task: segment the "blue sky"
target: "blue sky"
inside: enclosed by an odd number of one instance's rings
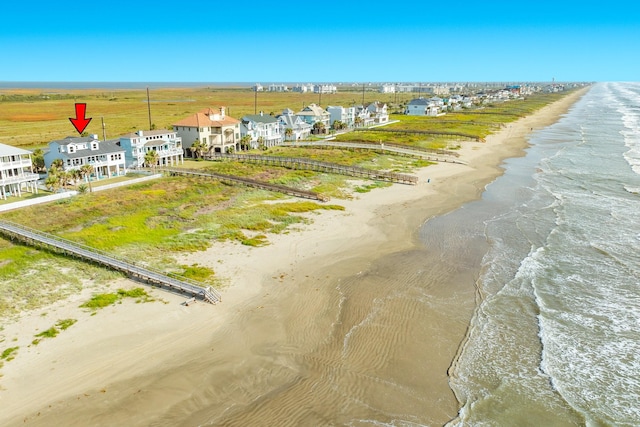
[[[557,1],[519,2],[414,1],[390,2],[352,1],[288,2],[145,2],[115,0],[106,2],[30,1],[12,1],[1,7],[0,44],[0,81],[243,82],[324,82],[541,81],[639,81],[640,77],[640,5],[616,0],[591,4],[589,0],[579,3]]]

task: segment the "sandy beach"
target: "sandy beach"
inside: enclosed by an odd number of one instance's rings
[[[459,157],[467,164],[442,163],[418,170],[419,184],[414,186],[399,184],[331,203],[343,205],[345,210],[309,215],[310,223],[281,235],[269,236],[270,245],[256,248],[230,243],[216,244],[206,251],[179,256],[180,262],[210,266],[225,283],[222,303],[214,306],[201,302],[184,306],[185,297],[154,289],[149,292],[160,301],[138,304],[130,300],[92,313],[77,307],[99,289],[89,287],[80,294],[2,325],[3,348],[18,346],[16,357],[0,368],[0,425],[133,425],[369,425],[400,420],[426,425],[442,425],[455,416],[459,407],[449,387],[447,372],[462,340],[476,304],[477,259],[482,256],[482,246],[467,248],[451,263],[438,258],[442,246],[455,244],[455,232],[433,241],[418,236],[418,230],[428,221],[480,197],[485,186],[501,174],[503,159],[523,155],[529,132],[553,124],[588,89],[582,89],[504,128],[483,142],[463,142]],[[77,319],[77,323],[55,337],[32,346],[34,335],[54,325],[59,319]],[[123,278],[110,289],[137,287],[141,284]],[[425,283],[419,292],[404,285],[416,282]]]

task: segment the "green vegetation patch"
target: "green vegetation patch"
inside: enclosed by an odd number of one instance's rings
[[[388,187],[392,185],[391,183],[383,181],[376,181],[373,183],[354,187],[354,191],[358,193],[365,193],[369,192],[374,189]]]
[[[135,288],[130,290],[120,289],[115,293],[107,293],[94,295],[90,300],[79,306],[81,307],[96,310],[121,302],[122,299],[127,298],[135,298],[137,303],[156,301],[142,288]]]
[[[195,263],[191,265],[185,265],[179,266],[183,269],[180,274],[182,277],[200,282],[204,282],[214,277],[215,274],[213,270],[208,267],[204,266]]]
[[[0,359],[3,360],[10,361],[14,359],[16,355],[16,351],[20,348],[18,346],[14,347],[6,348],[0,355]]]
[[[43,338],[53,338],[57,336],[60,332],[66,330],[78,321],[75,319],[61,319],[52,327],[35,335],[36,338],[32,342],[33,345],[38,345]]]
[[[78,321],[75,319],[62,319],[64,320],[59,320],[56,324],[61,330],[65,330],[69,328],[69,327],[73,325]]]

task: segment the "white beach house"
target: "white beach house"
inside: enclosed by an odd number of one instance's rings
[[[278,119],[270,115],[265,115],[262,111],[258,114],[254,115],[246,115],[241,118],[241,134],[243,138],[247,134],[251,139],[250,143],[252,148],[257,148],[261,146],[270,147],[281,144],[283,140],[283,134],[280,132],[281,128]]]
[[[120,176],[126,174],[125,150],[116,144],[116,141],[100,141],[95,134],[87,137],[67,137],[61,140],[52,141],[48,145],[48,150],[44,155],[45,165],[48,170],[55,159],[61,159],[63,163],[63,170],[68,171],[78,169],[87,164],[93,166],[94,170],[94,176],[98,179]]]
[[[311,125],[307,123],[298,116],[290,109],[285,109],[282,114],[275,117],[278,119],[280,127],[280,133],[284,136],[285,140],[295,141],[304,140],[310,136],[312,127]],[[290,131],[286,130],[290,128]]]
[[[23,191],[27,191],[37,193],[37,182],[39,178],[38,174],[34,173],[30,151],[0,143],[0,198],[4,200],[9,196],[21,196]]]
[[[155,151],[158,156],[158,165],[163,166],[171,166],[183,163],[184,159],[184,155],[182,145],[182,139],[172,130],[155,130],[147,131],[139,130],[139,131],[121,136],[119,144],[125,151],[126,164],[128,168],[137,167],[142,167],[145,162],[145,155],[150,151]]]
[[[339,121],[345,124],[349,129],[355,126],[356,108],[354,107],[329,106],[325,109],[330,115],[330,125],[333,127],[334,122]]]

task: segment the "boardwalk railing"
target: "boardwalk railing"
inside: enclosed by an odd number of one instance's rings
[[[188,294],[194,297],[198,297],[213,304],[221,301],[221,295],[211,287],[206,287],[195,281],[173,274],[166,274],[122,260],[103,251],[74,242],[15,223],[0,220],[0,233],[10,238],[15,239],[32,246],[43,247],[49,250],[66,254],[110,268],[142,281],[166,287],[179,292]]]
[[[437,162],[444,162],[465,164],[465,162],[458,160],[459,154],[453,151],[429,149],[420,147],[411,147],[398,144],[386,143],[380,143],[378,144],[372,143],[337,141],[323,140],[325,141],[309,141],[287,142],[279,144],[279,146],[296,147],[336,147],[350,149],[362,149],[378,151],[386,151],[408,156],[417,157],[426,160]]]
[[[202,170],[195,170],[179,168],[162,168],[163,171],[171,175],[177,175],[199,177],[213,179],[232,184],[239,184],[251,187],[265,190],[278,192],[297,197],[316,200],[324,202],[328,201],[329,197],[310,191],[302,190],[282,185],[268,183],[261,181],[240,177],[201,171]]]
[[[407,130],[397,129],[376,129],[372,130],[366,129],[355,129],[354,132],[363,132],[367,131],[382,132],[404,134],[413,134],[434,135],[450,137],[461,137],[477,141],[482,139],[476,135],[466,133],[445,131],[429,131],[413,130],[405,129]]]
[[[261,164],[266,164],[284,167],[291,169],[300,169],[339,174],[344,175],[398,183],[415,185],[418,181],[417,177],[409,175],[391,172],[377,171],[359,167],[341,165],[333,163],[316,161],[308,159],[276,156],[269,156],[242,154],[230,154],[212,153],[209,158],[213,160],[229,160]]]

